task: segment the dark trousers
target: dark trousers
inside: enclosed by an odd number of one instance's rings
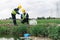
[[[12,15],[12,19],[15,26],[17,24],[16,21],[16,15],[12,14],[10,15]]]
[[[29,24],[29,22],[27,18],[23,20],[20,22],[24,24],[25,23]]]

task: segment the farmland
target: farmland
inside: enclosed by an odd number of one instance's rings
[[[32,26],[34,25],[30,25],[22,24],[21,25],[20,20],[17,20],[17,22],[18,26],[14,26],[11,19],[9,20],[0,20],[0,37],[13,37],[17,36],[15,37],[23,36],[23,35],[26,31],[32,35],[30,36],[41,37],[46,37],[50,38],[54,40],[60,40],[60,26],[58,26],[58,23],[60,25],[60,19],[45,19],[37,20],[37,23],[39,24]]]

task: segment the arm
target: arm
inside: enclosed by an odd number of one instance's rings
[[[21,14],[18,12],[20,10],[17,8],[14,9],[17,14]]]
[[[17,14],[21,14],[17,11],[16,12]]]

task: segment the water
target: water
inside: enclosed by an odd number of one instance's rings
[[[21,40],[23,39],[19,39],[17,38],[18,39],[10,38],[0,38],[0,40]],[[27,40],[29,40],[29,38],[24,39]]]
[[[2,37],[4,38],[0,38],[0,40],[14,40],[14,38],[6,38]]]

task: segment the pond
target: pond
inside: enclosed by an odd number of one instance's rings
[[[19,40],[21,39],[15,38],[8,38],[2,37],[4,38],[0,38],[0,40]]]
[[[4,38],[0,38],[0,40],[24,40],[24,37],[20,37],[23,39],[17,38],[8,38],[2,37]],[[25,40],[31,40],[29,38],[25,38]]]
[[[20,38],[16,36],[6,35],[0,35],[0,40],[16,40],[20,39]]]
[[[0,38],[0,40],[14,40],[14,38],[6,38],[2,37],[4,38]]]

